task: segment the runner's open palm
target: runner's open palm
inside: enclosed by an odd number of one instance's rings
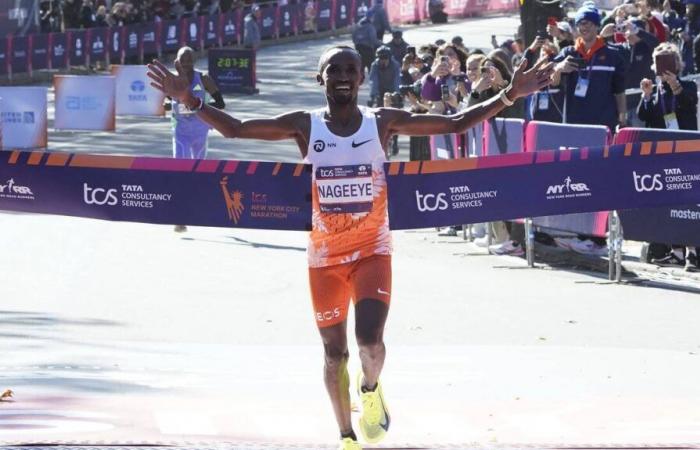
[[[553,70],[553,63],[549,62],[545,59],[539,60],[531,69],[526,71],[527,63],[527,59],[523,60],[515,72],[511,83],[513,92],[517,98],[526,96],[547,86],[551,83],[551,77]]]
[[[189,80],[184,76],[172,73],[167,67],[158,60],[154,60],[152,64],[147,64],[148,70],[147,75],[153,80],[150,84],[168,96],[179,101],[183,101],[189,94]]]

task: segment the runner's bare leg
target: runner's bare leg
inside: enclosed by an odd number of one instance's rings
[[[347,366],[349,355],[347,344],[347,320],[329,327],[319,329],[323,342],[325,358],[324,371],[324,380],[334,411],[341,434],[352,432],[350,395],[349,390],[350,384]]]
[[[355,313],[356,325],[355,330],[357,342],[360,350],[360,356],[364,378],[364,386],[370,388],[374,388],[384,365],[386,350],[383,338],[384,327],[388,315],[389,305],[379,300],[373,299],[364,299],[357,302],[355,306]]]

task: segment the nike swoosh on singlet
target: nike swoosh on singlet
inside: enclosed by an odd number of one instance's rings
[[[368,139],[370,140],[363,141],[359,143],[355,143],[354,140],[353,140],[351,144],[352,148],[356,148],[360,146],[373,140],[374,139]]]

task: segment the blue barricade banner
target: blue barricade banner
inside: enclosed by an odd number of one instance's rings
[[[163,52],[176,52],[180,47],[180,38],[181,22],[177,19],[172,20],[163,21],[161,31],[161,48]]]
[[[7,49],[8,45],[8,40],[4,38],[0,38],[0,75],[3,75],[7,73],[7,69],[9,58]]]
[[[237,10],[235,11],[230,11],[224,14],[222,30],[222,39],[224,45],[235,44],[239,41],[239,35],[241,20],[241,13]]]
[[[201,49],[201,29],[198,17],[191,17],[189,18],[183,19],[184,27],[184,33],[185,35],[184,40],[186,45],[196,50]]]
[[[331,0],[319,0],[317,3],[317,12],[316,23],[317,31],[325,31],[331,29],[331,22],[332,8],[333,6]]]
[[[158,50],[158,46],[157,33],[158,23],[154,22],[143,23],[141,30],[141,53],[144,55],[156,55]]]
[[[635,144],[576,150],[564,150],[509,154],[489,157],[441,161],[419,161],[404,163],[390,163],[387,172],[390,224],[391,229],[421,228],[527,217],[618,209],[637,208],[696,203],[700,203],[700,141],[679,141],[645,145]]]
[[[69,61],[71,66],[81,66],[86,64],[87,53],[86,36],[86,30],[77,30],[69,32],[69,39],[70,48]]]
[[[119,27],[113,27],[109,28],[108,36],[109,38],[109,58],[111,63],[119,64],[122,63],[122,58],[124,53],[125,27],[121,26]]]
[[[28,36],[15,36],[11,38],[12,45],[12,49],[10,65],[13,74],[20,73],[24,73],[28,72],[28,60],[29,62],[28,53]]]
[[[49,52],[49,41],[48,34],[36,34],[30,35],[31,49],[31,62],[32,70],[40,70],[48,68]]]
[[[350,25],[350,14],[352,2],[351,0],[336,0],[335,4],[334,15],[334,20],[333,20],[336,29],[342,28],[346,27]]]
[[[219,14],[202,17],[204,22],[203,31],[204,35],[203,36],[204,44],[207,48],[211,47],[220,46],[221,26],[222,16]]]
[[[208,73],[214,80],[222,93],[252,92],[255,88],[255,51],[248,49],[210,49],[208,53]]]
[[[297,4],[289,4],[281,6],[277,9],[278,19],[277,17],[278,28],[278,32],[280,36],[285,36],[290,35],[296,33],[296,19],[297,17],[295,13]]]
[[[137,57],[140,55],[141,37],[141,24],[134,24],[125,26],[125,34],[126,36],[125,41],[124,52],[127,57]]]
[[[258,23],[259,23],[261,36],[262,39],[270,39],[274,38],[277,32],[276,21],[277,12],[276,8],[261,6],[261,17]]]
[[[59,69],[67,67],[67,58],[68,54],[67,51],[68,43],[66,33],[50,33],[51,53],[51,69]]]
[[[103,27],[101,28],[94,28],[88,29],[87,39],[87,43],[89,50],[90,60],[93,65],[98,61],[104,62],[106,54],[109,28]]]
[[[386,163],[390,224],[393,230],[442,226],[459,223],[474,223],[523,217],[617,209],[646,208],[700,203],[700,140],[622,145],[590,149],[546,151],[467,159]],[[112,220],[151,223],[292,230],[308,230],[311,222],[311,172],[310,165],[235,161],[189,160],[15,151],[0,153],[0,210],[68,215]],[[674,216],[680,220],[696,221],[700,210],[683,207]]]
[[[209,226],[293,230],[310,230],[311,208],[310,196],[311,174],[303,164],[203,160],[182,160],[158,158],[144,158],[58,153],[28,152],[0,152],[0,210],[6,210],[75,216],[118,221],[128,221],[159,224],[185,224]]]

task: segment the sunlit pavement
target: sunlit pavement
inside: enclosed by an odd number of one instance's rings
[[[338,435],[322,381],[322,352],[308,297],[304,233],[198,228],[176,235],[170,227],[21,214],[0,214],[0,338],[0,390],[13,389],[14,398],[0,404],[0,445],[42,443],[105,445],[177,445],[183,448],[334,448]],[[381,448],[689,447],[700,442],[700,298],[693,289],[604,284],[600,274],[563,269],[527,269],[522,258],[494,257],[457,237],[439,237],[434,229],[395,233],[393,304],[386,332],[388,354],[382,383],[392,415],[391,429]],[[300,70],[281,76],[283,67],[261,64],[262,91],[276,91],[253,99],[231,99],[229,109],[249,116],[275,114],[291,108],[307,108],[323,101],[312,82],[301,81],[326,43],[285,45],[298,55]],[[52,133],[54,149],[167,156],[170,147],[167,121],[126,119],[124,129],[116,133]],[[288,143],[242,142],[211,138],[212,157],[296,160],[295,148]],[[492,29],[514,27],[513,18],[494,18],[449,25],[442,37],[461,34],[468,45],[487,46]],[[409,40],[432,39],[436,32],[423,28],[406,33]],[[358,370],[357,350],[351,347],[351,376]],[[292,59],[278,48],[264,51]]]

